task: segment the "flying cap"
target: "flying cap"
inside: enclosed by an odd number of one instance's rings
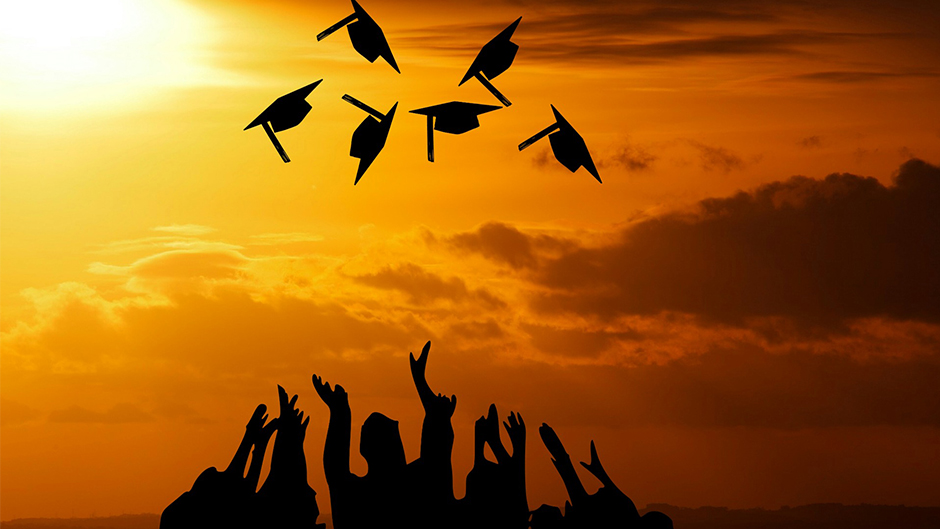
[[[251,122],[244,130],[261,125],[276,149],[285,163],[290,161],[286,153],[274,134],[275,132],[279,132],[299,125],[313,107],[305,99],[322,81],[322,79],[278,98]]]
[[[366,117],[354,132],[351,141],[350,156],[361,159],[360,160],[354,185],[356,185],[366,171],[384,147],[386,142],[397,107],[397,101],[386,114],[382,114],[358,100],[348,95],[343,95],[343,99],[371,115]]]
[[[552,104],[551,108],[556,120],[554,124],[521,143],[518,147],[521,151],[542,138],[548,135],[555,158],[570,171],[574,172],[582,165],[598,182],[602,182],[595,165],[591,157],[584,140]]]
[[[400,70],[393,56],[389,45],[381,29],[356,0],[351,0],[355,12],[317,35],[317,40],[320,41],[346,25],[354,49],[371,63],[381,56],[400,74]]]
[[[428,138],[428,160],[434,162],[433,145],[433,130],[453,134],[461,134],[480,126],[478,115],[500,109],[503,107],[456,101],[450,102],[413,110],[409,112],[427,116]]]
[[[458,84],[459,87],[473,76],[505,106],[510,106],[511,102],[492,85],[489,81],[507,70],[511,65],[520,46],[510,41],[510,40],[522,17],[520,17],[492,39],[480,50],[467,72]]]

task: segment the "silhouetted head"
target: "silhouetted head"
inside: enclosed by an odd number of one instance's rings
[[[658,511],[650,511],[643,515],[641,519],[643,528],[646,529],[673,529],[673,523],[670,517],[663,513]]]
[[[360,453],[366,460],[368,464],[368,474],[372,475],[376,473],[381,474],[388,472],[393,472],[405,467],[406,463],[404,449],[399,430],[398,422],[378,412],[374,412],[364,422],[361,430],[360,445]]]

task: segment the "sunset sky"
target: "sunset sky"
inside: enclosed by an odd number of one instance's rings
[[[206,467],[227,465],[258,402],[275,408],[280,383],[312,419],[305,441],[310,480],[322,513],[331,510],[321,462],[328,412],[309,382],[313,372],[348,389],[353,415],[353,470],[366,471],[357,453],[359,425],[374,410],[399,420],[409,460],[417,457],[422,410],[410,378],[407,355],[432,340],[428,377],[433,390],[456,395],[455,489],[460,496],[472,459],[473,422],[495,401],[502,416],[521,411],[528,427],[528,505],[564,504],[565,491],[537,434],[538,424],[551,423],[575,460],[588,460],[591,438],[614,481],[639,505],[767,507],[823,502],[940,505],[940,8],[935,1],[840,0],[823,5],[797,0],[490,1],[482,3],[364,0],[363,6],[383,28],[402,74],[380,59],[371,65],[353,50],[345,29],[318,43],[315,35],[353,11],[348,1],[172,0],[29,1],[0,3],[0,519],[162,512]],[[435,134],[436,162],[426,161],[426,118],[406,111],[453,100],[499,104],[478,82],[457,86],[480,47],[520,15],[515,63],[493,82],[514,104],[481,117],[481,127],[462,135]],[[516,145],[553,122],[553,103],[586,140],[604,183],[557,164],[546,139],[520,153]],[[357,186],[349,138],[366,114],[340,99],[346,93],[382,111],[399,104],[386,147]],[[304,123],[277,135],[293,161],[283,164],[260,128],[241,130],[275,98],[320,79]]]

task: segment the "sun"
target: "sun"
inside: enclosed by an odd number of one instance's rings
[[[55,106],[87,104],[91,102],[116,102],[133,97],[133,89],[154,83],[184,84],[198,69],[196,48],[206,41],[208,30],[194,10],[171,0],[31,0],[24,2],[4,0],[0,3],[0,80],[6,106],[38,103]]]

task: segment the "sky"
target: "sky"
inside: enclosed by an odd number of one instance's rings
[[[473,422],[494,401],[502,415],[520,411],[528,427],[529,506],[564,503],[565,491],[536,432],[543,421],[553,426],[575,460],[588,460],[592,438],[611,477],[635,502],[770,508],[822,502],[940,505],[940,81],[940,11],[935,2],[756,0],[595,2],[494,0],[476,4],[370,1],[362,5],[382,27],[402,72],[358,56],[343,30],[318,43],[315,35],[352,12],[347,2],[175,0],[32,1],[0,6],[0,519],[162,512],[205,468],[226,466],[257,403],[276,406],[277,383],[299,395],[298,406],[312,418],[304,446],[321,513],[330,509],[320,461],[329,412],[311,387],[311,374],[344,386],[351,396],[354,447],[362,420],[375,410],[399,420],[409,459],[417,457],[422,411],[410,378],[407,356],[431,340],[428,380],[435,391],[456,395],[455,487],[459,496],[472,461]],[[426,161],[426,119],[406,111],[452,100],[499,104],[478,82],[456,86],[481,46],[520,15],[514,66],[493,81],[513,106],[481,116],[481,127],[462,135],[435,134],[435,163]],[[550,103],[583,135],[604,182],[600,185],[583,168],[572,174],[556,161],[546,139],[519,153],[517,144],[553,123]],[[260,129],[242,129],[275,98],[320,79],[304,123],[277,135],[292,161],[284,164]],[[350,136],[366,114],[340,99],[346,93],[382,111],[399,104],[386,147],[355,187],[357,159],[348,156]],[[354,449],[353,470],[366,472]]]

